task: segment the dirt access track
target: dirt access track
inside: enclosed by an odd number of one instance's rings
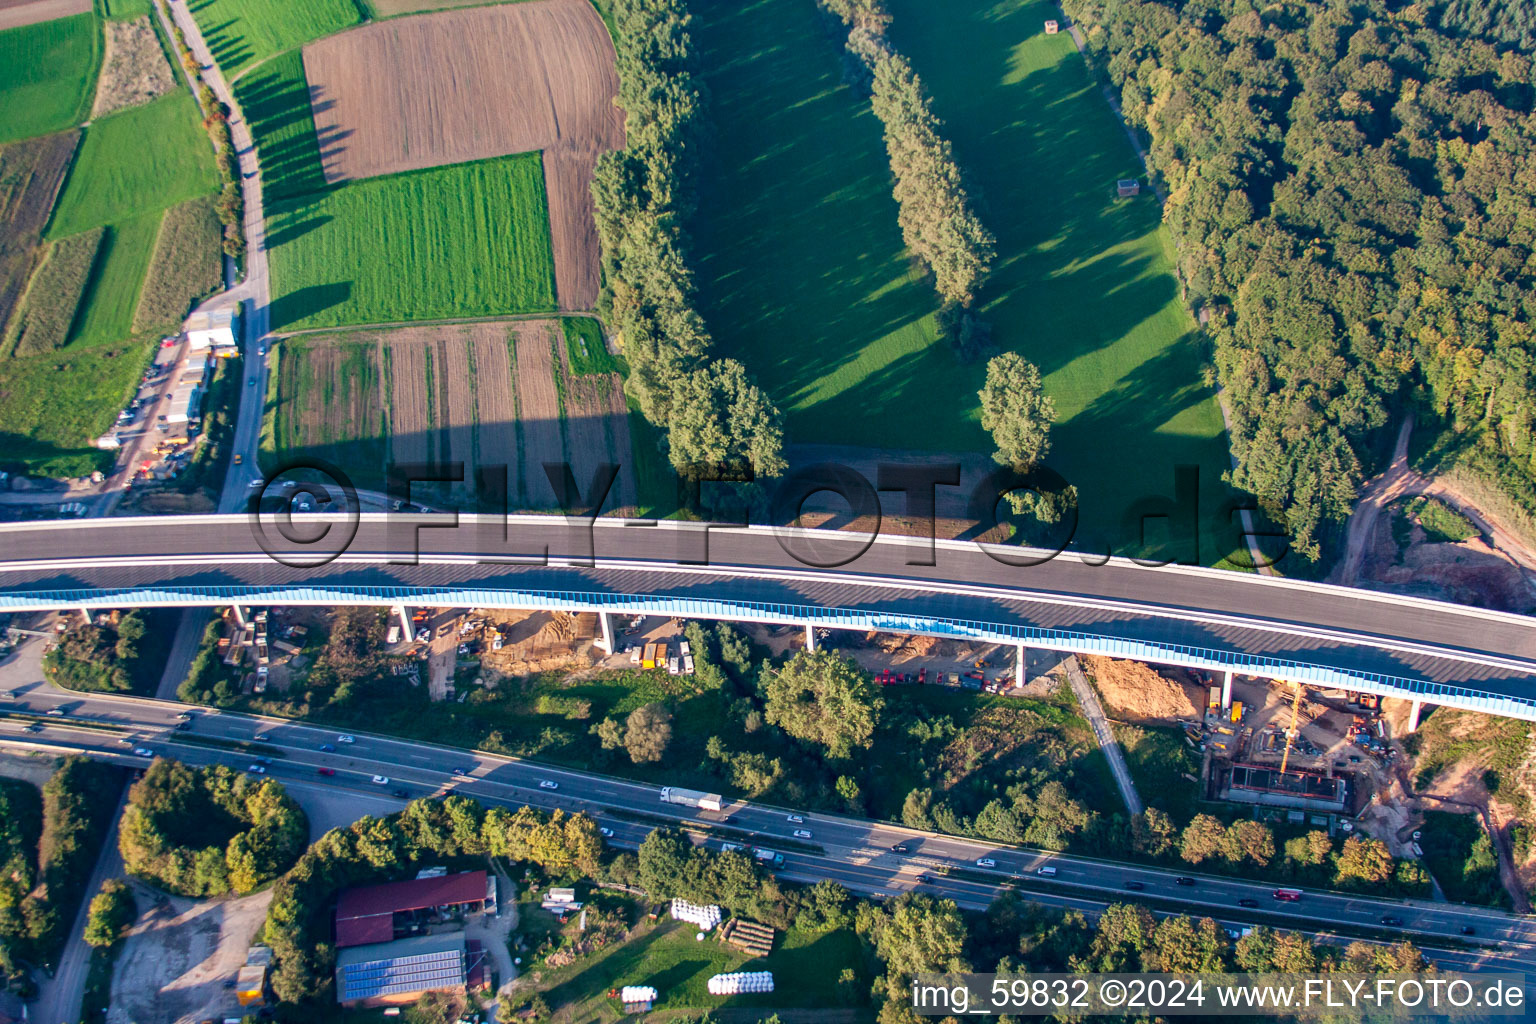
[[[593,165],[601,153],[623,147],[623,113],[614,105],[618,87],[614,49],[602,21],[588,0],[530,0],[518,3],[444,11],[376,22],[311,43],[302,51],[318,137],[330,140],[321,159],[329,183],[532,151],[542,151],[559,303],[565,310],[592,310],[599,290],[599,255],[590,190]]]
[[[23,26],[90,11],[92,7],[92,0],[0,0],[0,30]]]

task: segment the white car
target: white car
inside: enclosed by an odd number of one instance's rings
[[[802,824],[804,820],[803,816],[796,814],[789,814],[787,817],[788,822],[798,824]]]
[[[133,751],[134,756],[147,758],[151,758],[155,756],[153,749],[142,747],[135,747]]]
[[[811,831],[804,829],[796,829],[793,833],[793,837],[801,839],[811,839],[812,835]]]
[[[993,858],[987,857],[976,859],[975,863],[977,867],[990,869],[996,867],[996,862]]]
[[[350,744],[355,742],[355,738],[350,735],[337,735],[337,742]]]
[[[246,769],[248,773],[258,775],[264,775],[267,773],[267,769],[263,766],[258,764],[252,764]]]
[[[612,829],[607,827],[600,827],[599,831],[602,836],[606,838],[611,838],[615,835]]]
[[[546,779],[539,782],[539,788],[544,789],[553,790],[558,789],[558,783],[555,781]]]
[[[388,777],[379,775],[373,775],[371,781],[377,785],[388,785],[390,781]]]

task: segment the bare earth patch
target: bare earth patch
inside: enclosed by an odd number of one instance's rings
[[[523,502],[530,508],[551,510],[557,507],[555,493],[542,467],[544,462],[560,462],[566,459],[560,419],[560,403],[555,381],[550,323],[545,322],[517,323],[514,328],[518,410],[523,439],[524,473]]]
[[[567,348],[560,345],[561,372],[565,379],[567,452],[575,480],[585,494],[598,466],[606,462],[621,467],[603,511],[634,506],[637,501],[628,428],[628,412],[623,393],[622,380],[618,374],[594,374],[575,376],[571,375]]]
[[[432,428],[426,384],[426,347],[418,340],[395,337],[386,346],[389,374],[391,459],[398,464],[429,462],[431,452],[429,432]]]
[[[509,495],[514,499],[520,491],[519,475],[521,471],[518,434],[517,407],[507,324],[480,324],[471,328],[471,353],[476,375],[476,392],[479,409],[476,441],[480,458],[485,465],[507,466]]]
[[[93,108],[94,118],[117,110],[146,103],[168,92],[175,87],[175,79],[147,16],[130,21],[105,21],[105,55]]]
[[[531,0],[378,22],[310,43],[303,51],[318,136],[337,140],[322,157],[326,179],[335,182],[538,150],[543,151],[559,301],[564,309],[591,309],[598,294],[598,256],[589,187],[596,156],[623,145],[622,113],[613,104],[618,85],[611,40],[589,0]]]
[[[1129,722],[1139,723],[1168,724],[1198,716],[1203,705],[1203,695],[1199,686],[1191,682],[1173,679],[1149,665],[1140,662],[1116,660],[1094,655],[1078,655],[1085,671],[1094,681],[1108,713]],[[1178,670],[1166,669],[1170,673],[1185,674]]]
[[[93,8],[92,0],[0,0],[0,30],[14,28],[87,12]]]

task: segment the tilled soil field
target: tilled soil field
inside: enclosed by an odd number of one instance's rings
[[[314,97],[314,119],[319,138],[338,140],[322,154],[326,180],[335,182],[537,150],[543,151],[560,303],[565,309],[589,309],[596,301],[598,257],[589,190],[592,165],[599,153],[623,146],[622,114],[613,104],[618,88],[612,44],[600,19],[587,0],[530,0],[520,3],[442,11],[429,15],[378,22],[314,42],[304,48],[304,68]]]
[[[579,489],[585,495],[597,465],[613,461],[621,470],[604,511],[635,506],[636,490],[622,381],[617,374],[571,375],[563,333],[553,321],[499,322],[297,336],[282,343],[272,431],[278,461],[301,454],[323,457],[343,467],[360,487],[382,488],[387,463],[463,462],[463,486],[416,486],[412,494],[424,502],[467,508],[472,505],[478,467],[507,467],[510,507],[517,510],[553,510],[558,504],[543,463],[570,462]],[[487,494],[485,508],[499,508],[499,499]]]
[[[567,349],[561,345],[561,372],[565,377],[566,427],[567,448],[575,480],[585,494],[597,465],[606,462],[615,462],[621,467],[604,511],[634,506],[637,501],[633,462],[628,429],[628,412],[623,393],[622,379],[616,374],[571,375]]]
[[[92,0],[0,0],[0,31],[87,12],[92,9]]]
[[[19,300],[38,257],[41,232],[47,222],[80,135],[77,129],[13,143],[0,147],[0,336]]]
[[[565,459],[559,396],[555,379],[552,344],[553,333],[548,322],[517,323],[514,327],[518,414],[523,442],[523,500],[530,508],[552,510],[557,504],[554,491],[543,468],[543,462],[559,462]]]

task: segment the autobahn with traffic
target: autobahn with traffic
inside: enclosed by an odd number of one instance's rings
[[[1536,918],[1449,903],[1387,899],[1311,890],[1295,903],[1274,900],[1272,884],[1005,846],[871,821],[735,801],[715,813],[663,803],[656,786],[457,748],[363,733],[343,734],[327,727],[142,698],[73,693],[40,682],[23,686],[0,702],[0,745],[10,749],[83,753],[141,767],[153,756],[169,756],[194,764],[220,763],[287,781],[321,784],[407,799],[455,792],[492,803],[589,812],[620,846],[636,846],[653,827],[673,822],[686,826],[713,844],[733,842],[783,853],[782,874],[796,880],[833,879],[856,891],[886,896],[916,889],[946,896],[971,909],[986,907],[1006,885],[1018,889],[1031,901],[1095,911],[1116,900],[1142,900],[1160,909],[1216,916],[1232,928],[1263,922],[1338,939],[1352,935],[1410,937],[1448,966],[1536,971]],[[812,833],[809,840],[794,837],[798,829]]]
[[[0,524],[0,610],[222,604],[396,604],[648,613],[942,635],[1144,660],[1354,689],[1536,720],[1536,618],[1430,600],[1279,578],[1183,566],[1146,566],[1120,557],[1098,562],[1068,552],[1048,559],[1020,548],[817,530],[542,516],[486,517],[395,513],[280,517],[254,514]]]

